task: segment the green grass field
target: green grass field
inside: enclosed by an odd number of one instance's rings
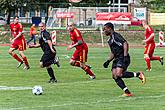
[[[58,80],[58,84],[50,84],[45,82],[49,79],[46,69],[41,69],[39,66],[39,61],[42,54],[41,49],[28,49],[25,53],[27,56],[31,66],[30,71],[23,70],[23,66],[16,70],[17,63],[7,52],[10,47],[0,47],[0,110],[165,110],[165,84],[164,80],[165,76],[165,67],[160,65],[159,61],[155,61],[151,63],[152,67],[152,71],[149,73],[145,71],[145,75],[147,79],[147,83],[143,86],[138,78],[124,79],[128,87],[134,95],[133,97],[120,97],[123,92],[115,83],[111,77],[111,66],[107,69],[103,69],[102,65],[108,56],[109,48],[89,48],[88,60],[87,64],[92,65],[92,70],[96,75],[96,80],[90,80],[83,70],[69,65],[69,60],[65,56],[68,54],[70,57],[72,55],[72,51],[66,52],[66,47],[56,47],[60,58],[61,64],[61,68],[57,68],[56,65],[53,65],[53,70],[54,68]],[[137,49],[130,48],[130,53],[132,62],[128,70],[131,71],[144,71],[146,67],[143,57],[143,48],[135,48]],[[43,95],[37,96],[32,94],[31,88],[36,85],[40,85],[43,87],[44,91]],[[165,48],[156,48],[155,55],[160,55],[165,57]]]

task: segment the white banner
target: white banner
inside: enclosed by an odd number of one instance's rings
[[[138,18],[140,20],[146,20],[146,8],[134,8],[134,17]]]

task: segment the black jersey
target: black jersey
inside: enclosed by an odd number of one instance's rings
[[[45,52],[51,52],[51,50],[48,44],[48,40],[51,40],[52,41],[51,37],[48,31],[44,30],[45,31],[42,31],[39,39],[39,43],[44,53]],[[53,49],[55,50],[54,46]]]
[[[112,53],[113,53],[115,58],[120,56],[124,56],[124,47],[123,46],[125,41],[126,43],[126,41],[119,33],[115,32],[113,32],[113,33],[110,37],[108,41],[108,43]]]

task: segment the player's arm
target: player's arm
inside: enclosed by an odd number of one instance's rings
[[[53,54],[54,52],[55,54],[55,50],[53,49],[53,45],[51,40],[47,40],[48,42],[48,44]]]
[[[108,60],[103,63],[103,67],[106,68],[108,68],[109,63],[114,59],[114,55],[111,51],[108,58]]]
[[[150,40],[154,38],[155,34],[153,33],[145,40],[143,41],[145,42],[149,42]]]
[[[13,41],[22,36],[23,32],[22,33],[23,29],[22,25],[23,24],[19,23],[19,27],[18,28],[19,32],[17,36],[11,41]]]
[[[82,44],[82,40],[78,40],[78,42],[72,45],[70,45],[68,46],[68,50],[73,48],[77,46]]]
[[[129,47],[127,41],[125,41],[123,45],[124,52],[124,56],[127,56],[128,54]]]
[[[142,41],[146,43],[147,42],[148,42],[153,39],[155,35],[151,27],[148,27],[147,30],[150,34],[150,36],[146,39]]]

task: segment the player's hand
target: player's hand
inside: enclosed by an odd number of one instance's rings
[[[9,38],[9,40],[12,44],[13,43],[13,39],[11,38]]]
[[[109,64],[111,61],[110,60],[106,60],[108,61],[104,62],[103,66],[104,68],[108,68]]]
[[[69,45],[67,48],[67,50],[71,50],[72,49],[72,45]]]
[[[146,40],[142,40],[142,44],[145,44],[146,42]]]
[[[52,53],[56,53],[57,52],[53,49],[51,49]]]

